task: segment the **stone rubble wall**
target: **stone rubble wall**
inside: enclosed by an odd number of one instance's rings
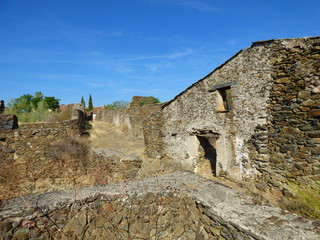
[[[298,240],[303,239],[314,240],[319,239],[320,229],[319,222],[299,217],[277,208],[262,204],[258,205],[254,198],[246,196],[239,192],[214,182],[206,180],[194,174],[187,172],[178,172],[156,178],[151,178],[123,183],[103,185],[78,189],[67,190],[13,199],[2,204],[0,208],[0,239],[91,239],[95,238],[112,239],[208,239],[268,239],[272,240],[293,239]]]
[[[24,161],[30,159],[38,158],[40,159],[44,157],[44,153],[49,144],[53,141],[68,135],[76,135],[80,136],[84,130],[86,122],[86,118],[84,113],[78,110],[77,111],[77,117],[73,119],[60,122],[32,123],[22,124],[18,124],[18,120],[15,115],[7,114],[0,114],[0,125],[1,153],[3,157],[2,159],[14,159]],[[6,151],[7,156],[3,156]]]
[[[116,151],[103,148],[91,148],[92,156],[90,156],[96,159],[99,158],[103,162],[108,163],[108,173],[107,177],[108,179],[108,183],[113,183],[126,181],[136,179],[139,171],[141,169],[142,161],[141,159],[136,157],[124,154]]]
[[[285,178],[298,179],[308,179],[320,181],[320,38],[306,38],[308,39],[286,40],[275,42],[273,49],[278,54],[270,60],[273,65],[274,70],[272,74],[274,81],[270,95],[270,103],[268,107],[270,114],[267,126],[269,131],[268,138],[267,151],[270,156],[269,161],[269,166],[261,167],[261,171],[277,173],[277,177],[267,177],[267,181],[272,184],[278,186],[280,185],[274,182],[283,182]]]
[[[154,104],[150,103],[151,99],[148,97],[134,96],[128,108],[113,110],[102,110],[98,112],[96,116],[96,120],[101,121],[107,122],[114,125],[123,131],[127,131],[136,137],[143,137],[143,120],[151,115],[155,112],[160,111],[162,104]]]
[[[0,159],[5,160],[12,160],[15,151],[14,130],[18,128],[18,121],[16,116],[14,115],[9,114],[5,115],[6,114],[0,114]]]
[[[163,138],[164,138],[163,134],[164,120],[163,116],[162,111],[160,111],[153,114],[149,117],[144,120],[143,125],[145,148],[145,152],[146,156],[153,158],[161,158],[164,151],[163,146]]]
[[[73,120],[68,120],[60,122],[46,123],[32,123],[20,124],[19,129],[14,130],[15,154],[15,159],[20,162],[28,162],[28,159],[34,159],[43,160],[48,159],[49,155],[47,154],[47,150],[52,142],[57,140],[62,139],[67,136],[80,136],[84,130],[84,126],[80,124],[78,118]]]

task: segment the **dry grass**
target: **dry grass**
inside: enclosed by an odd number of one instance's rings
[[[92,155],[86,138],[82,138],[73,136],[69,136],[52,142],[47,148],[44,159],[28,159],[28,164],[11,160],[1,163],[0,176],[0,199],[8,199],[27,194],[35,194],[64,189],[97,184],[103,184],[108,183],[108,177],[110,174],[110,163],[104,159]]]
[[[180,163],[171,159],[156,159],[148,158],[144,155],[144,151],[145,147],[143,138],[137,138],[131,135],[128,129],[124,126],[116,127],[106,122],[94,121],[92,123],[93,128],[90,132],[90,136],[89,140],[92,147],[100,147],[117,151],[122,153],[128,155],[134,156],[142,159],[142,167],[139,173],[138,178],[142,178],[161,175],[180,170],[184,170]]]
[[[117,151],[121,153],[138,157],[143,157],[144,151],[144,142],[143,138],[137,138],[132,136],[129,132],[127,128],[123,127],[118,128],[108,123],[104,122],[96,121],[92,121],[92,128],[90,132],[90,136],[89,140],[91,146],[96,147],[100,147]]]

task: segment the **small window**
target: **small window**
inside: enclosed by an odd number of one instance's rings
[[[217,90],[217,111],[225,112],[226,111],[230,111],[232,108],[232,102],[231,87],[229,86],[230,87],[226,87],[218,89]]]

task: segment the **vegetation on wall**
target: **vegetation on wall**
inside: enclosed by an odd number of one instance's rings
[[[122,101],[115,101],[111,104],[106,105],[105,108],[105,109],[109,110],[113,110],[117,109],[126,108],[129,106],[129,101],[125,101],[121,100]]]
[[[143,106],[147,104],[154,104],[161,103],[159,99],[155,97],[151,96],[148,97],[148,98],[140,100],[139,103],[140,106]]]

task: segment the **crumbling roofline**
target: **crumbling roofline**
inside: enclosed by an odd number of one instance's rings
[[[291,38],[275,39],[271,39],[267,40],[257,41],[252,42],[252,43],[251,47],[270,43],[277,41],[291,40],[298,39],[319,39],[320,37],[320,36],[316,36],[314,37],[309,37],[295,38]]]

